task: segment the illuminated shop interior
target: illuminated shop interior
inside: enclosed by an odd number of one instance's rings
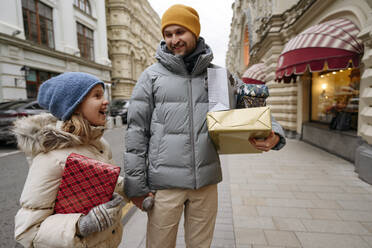
[[[312,73],[311,100],[311,113],[310,115],[311,121],[318,122],[331,125],[332,119],[341,114],[348,118],[349,127],[348,130],[357,130],[357,129],[359,98],[360,76],[360,72],[359,68],[348,68],[344,70],[326,71]]]

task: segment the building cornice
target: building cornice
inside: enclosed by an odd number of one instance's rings
[[[3,33],[0,33],[0,42],[18,47],[23,49],[29,51],[39,54],[44,55],[55,58],[68,61],[69,62],[74,62],[78,64],[101,70],[111,71],[111,67],[100,64],[90,61],[84,59],[79,57],[62,52],[52,49],[45,47],[30,41],[17,38],[7,35]]]

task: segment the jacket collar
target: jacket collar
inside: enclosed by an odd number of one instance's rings
[[[196,59],[195,65],[191,73],[189,73],[186,67],[184,60],[182,56],[172,54],[167,48],[164,40],[161,41],[156,52],[155,58],[166,68],[171,71],[177,74],[184,75],[188,75],[195,76],[203,73],[210,64],[213,59],[213,55],[212,51],[209,46],[205,43],[203,38],[199,36],[199,40],[197,43],[197,48],[191,54],[187,56],[187,59]],[[198,56],[198,58],[193,58],[193,56]]]

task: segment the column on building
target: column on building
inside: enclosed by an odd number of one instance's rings
[[[358,127],[358,135],[362,136],[362,141],[360,146],[356,150],[356,155],[355,163],[356,169],[360,177],[364,180],[371,184],[372,184],[372,17],[371,15],[365,28],[360,32],[359,38],[363,41],[365,52],[361,62],[364,64],[364,71],[361,77],[360,91],[359,114],[360,112]]]
[[[108,57],[107,34],[106,20],[105,5],[105,1],[96,1],[96,3],[95,8],[96,6],[97,22],[97,53],[96,58],[97,62],[104,65],[111,66],[111,62]]]
[[[53,9],[53,13],[54,27],[54,32],[56,44],[56,50],[58,50],[72,55],[80,53],[77,45],[76,36],[76,23],[72,20],[75,20],[74,15],[74,8],[72,0],[68,0],[66,1],[58,1],[58,6]],[[69,19],[71,21],[65,21]]]

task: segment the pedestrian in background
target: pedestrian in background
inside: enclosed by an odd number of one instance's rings
[[[147,68],[141,75],[132,93],[130,106],[128,112],[128,125],[126,137],[125,168],[125,187],[126,193],[137,207],[142,208],[142,203],[145,197],[153,195],[155,200],[154,207],[148,213],[147,236],[146,247],[151,248],[160,248],[175,247],[178,226],[182,213],[184,213],[185,242],[187,247],[210,247],[212,241],[217,211],[217,185],[222,179],[222,175],[219,157],[212,141],[209,137],[206,120],[208,109],[208,93],[205,81],[208,67],[212,67],[213,54],[211,49],[199,35],[200,31],[199,17],[197,11],[191,7],[178,4],[172,6],[163,14],[161,22],[161,29],[164,39],[160,43],[155,56],[158,62]],[[260,150],[280,149],[285,143],[283,130],[277,122],[273,121],[273,133],[265,140],[252,140],[253,145]]]
[[[20,149],[32,157],[32,161],[20,200],[21,208],[15,216],[15,239],[26,247],[64,247],[68,248],[77,247],[116,247],[120,244],[122,237],[121,210],[123,197],[115,193],[110,201],[93,208],[85,215],[79,213],[65,214],[54,214],[54,206],[67,157],[73,152],[103,162],[113,164],[111,151],[108,145],[102,138],[106,121],[106,114],[108,102],[104,97],[104,83],[94,76],[88,74],[76,72],[69,72],[50,79],[41,85],[38,95],[38,101],[41,106],[49,110],[52,114],[44,114],[28,117],[16,121],[14,131],[16,135]],[[119,177],[116,190],[123,195],[123,178]]]

